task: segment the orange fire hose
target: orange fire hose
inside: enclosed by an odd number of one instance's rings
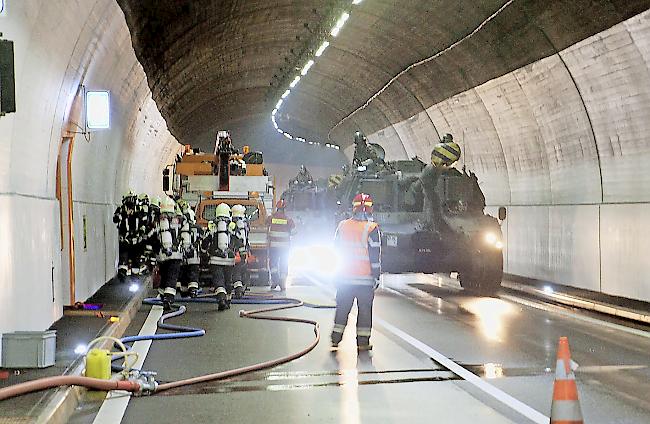
[[[233,377],[277,366],[297,359],[305,355],[314,349],[320,341],[320,330],[318,322],[307,319],[283,316],[263,315],[265,313],[295,308],[303,306],[304,302],[294,299],[282,298],[295,301],[297,303],[247,311],[243,310],[239,313],[240,317],[254,319],[301,323],[313,325],[315,337],[309,345],[301,350],[289,355],[268,361],[239,368],[158,385],[156,393],[184,386]],[[106,380],[77,376],[57,376],[27,382],[0,389],[0,401],[33,392],[54,388],[61,386],[76,385],[95,390],[122,390],[130,392],[139,392],[141,388],[140,383],[136,381],[118,380]],[[261,294],[260,298],[267,298]]]
[[[105,380],[79,376],[55,376],[22,383],[0,389],[0,401],[33,392],[64,386],[73,385],[82,386],[90,389],[107,391],[114,390],[122,390],[130,392],[136,392],[140,390],[140,384],[134,381],[116,380]]]
[[[303,323],[313,325],[314,327],[315,338],[308,346],[301,350],[290,355],[264,362],[236,369],[200,376],[159,385],[156,390],[156,393],[184,386],[233,377],[238,376],[252,372],[270,368],[295,360],[305,355],[314,349],[320,341],[320,330],[318,322],[313,320],[291,317],[268,315],[261,315],[265,313],[300,307],[305,304],[301,302],[295,304],[279,306],[248,311],[240,310],[240,317],[255,319]]]

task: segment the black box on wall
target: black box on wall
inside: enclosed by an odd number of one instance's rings
[[[15,100],[15,85],[14,62],[14,54],[13,41],[5,40],[0,40],[0,114],[10,113],[16,111]]]

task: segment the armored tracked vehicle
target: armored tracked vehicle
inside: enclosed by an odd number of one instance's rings
[[[425,273],[458,273],[462,288],[486,294],[493,293],[500,287],[503,267],[502,236],[499,220],[484,213],[485,199],[475,175],[452,167],[428,165],[416,158],[409,161],[383,162],[383,150],[380,146],[370,144],[365,147],[374,150],[373,158],[356,157],[352,164],[357,167],[345,176],[334,192],[340,206],[341,219],[350,212],[347,208],[356,194],[362,192],[373,196],[374,218],[380,225],[382,233],[382,271],[392,273],[418,272]]]

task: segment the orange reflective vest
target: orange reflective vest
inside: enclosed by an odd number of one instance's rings
[[[369,236],[374,230],[378,228],[378,224],[374,222],[350,219],[341,221],[337,229],[336,241],[337,245],[341,247],[343,260],[340,276],[352,283],[367,284],[372,284],[374,280],[368,248],[369,244]]]
[[[290,243],[290,238],[294,231],[294,224],[292,220],[283,213],[276,212],[271,218],[271,223],[269,229],[269,243],[270,247],[289,247]]]

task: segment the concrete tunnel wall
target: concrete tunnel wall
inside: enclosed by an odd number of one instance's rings
[[[85,300],[115,274],[117,247],[116,233],[112,218],[113,212],[127,188],[155,195],[161,190],[161,168],[172,159],[179,146],[169,132],[152,98],[143,69],[136,59],[124,15],[114,0],[83,1],[63,0],[55,2],[36,0],[8,1],[6,13],[0,17],[0,31],[5,39],[14,40],[17,112],[0,117],[0,333],[21,330],[44,330],[62,315],[62,307],[70,302],[66,276],[67,259],[61,250],[59,203],[56,197],[56,168],[63,127],[80,84],[89,89],[108,89],[111,94],[111,130],[92,132],[88,142],[81,133],[76,136],[72,160],[76,273],[76,300]],[[83,225],[84,216],[87,228],[86,244],[84,248]]]
[[[505,254],[505,272],[650,302],[650,263],[646,254],[650,249],[650,146],[648,135],[650,130],[650,12],[644,12],[552,55],[440,102],[405,120],[370,135],[369,139],[384,146],[390,159],[399,159],[416,156],[427,158],[439,134],[453,133],[464,149],[461,163],[477,173],[490,210],[494,213],[498,206],[508,206],[509,214],[503,228],[507,239]]]

